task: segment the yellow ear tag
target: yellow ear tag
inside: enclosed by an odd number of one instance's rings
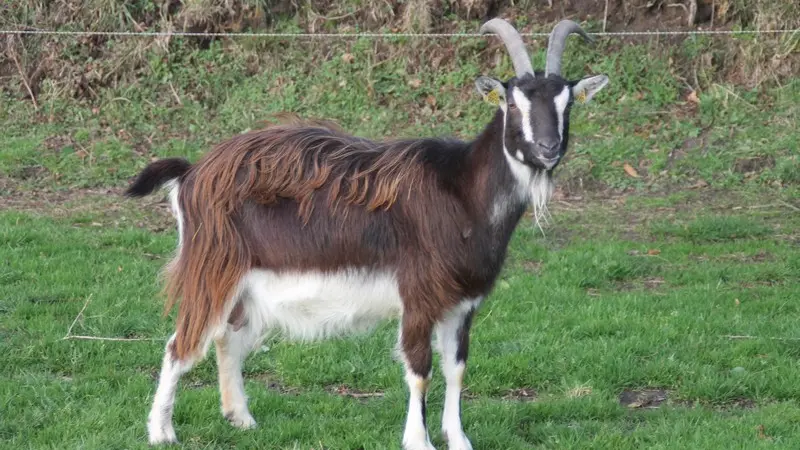
[[[578,102],[582,104],[586,102],[586,94],[585,90],[579,93],[576,98],[578,101]]]
[[[496,89],[491,91],[485,96],[485,100],[489,103],[495,105],[499,105],[500,101],[500,97]]]

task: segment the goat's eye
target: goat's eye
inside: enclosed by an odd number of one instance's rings
[[[509,103],[508,106],[510,110],[515,110],[517,108],[516,104],[512,103]]]

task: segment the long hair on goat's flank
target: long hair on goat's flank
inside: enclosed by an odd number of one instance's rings
[[[324,123],[301,122],[275,125],[262,130],[241,134],[215,147],[193,167],[180,187],[179,200],[183,214],[183,244],[177,259],[167,267],[166,277],[167,311],[181,299],[176,326],[175,350],[179,359],[195,353],[207,337],[208,332],[225,321],[226,306],[238,284],[251,267],[252,259],[248,246],[233,221],[234,214],[245,201],[254,201],[266,206],[273,205],[281,198],[297,201],[299,217],[306,223],[311,218],[314,192],[327,186],[327,205],[332,211],[341,203],[364,206],[368,210],[392,207],[402,191],[410,194],[424,174],[418,157],[419,141],[402,141],[377,143],[349,135]]]
[[[198,170],[198,183],[214,187],[215,192],[228,187],[227,182],[219,186],[215,180],[224,165],[226,171],[235,171],[238,176],[234,180],[237,193],[230,208],[249,199],[265,205],[273,204],[280,198],[292,199],[298,203],[300,216],[306,224],[312,212],[314,195],[320,188],[327,187],[327,206],[333,209],[340,203],[365,206],[369,210],[391,207],[396,201],[401,190],[411,188],[421,175],[422,169],[418,156],[419,141],[410,140],[378,143],[347,134],[328,122],[304,121],[276,125],[263,130],[236,137],[224,151],[217,151],[219,158],[205,176]]]

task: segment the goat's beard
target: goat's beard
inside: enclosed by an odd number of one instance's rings
[[[548,208],[548,203],[552,196],[555,187],[550,173],[543,170],[534,174],[530,186],[529,199],[529,203],[533,211],[533,222],[540,230],[544,234],[542,223],[547,225],[551,217]]]

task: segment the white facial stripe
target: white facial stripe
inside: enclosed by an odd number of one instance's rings
[[[531,101],[526,97],[522,91],[515,87],[512,91],[513,98],[522,116],[522,126],[523,136],[526,141],[530,143],[534,142],[533,132],[531,124]]]
[[[505,133],[507,122],[508,111],[507,104],[504,100],[500,105],[503,112],[503,127],[502,140],[503,148],[505,152],[503,153],[506,155],[508,154],[508,150],[506,146],[505,139]]]
[[[520,150],[517,150],[515,154],[515,156],[520,162],[524,162],[524,156]]]
[[[565,86],[561,93],[554,98],[554,102],[557,115],[559,136],[560,139],[563,140],[564,124],[564,116],[567,105],[570,97],[570,93],[569,88]]]

